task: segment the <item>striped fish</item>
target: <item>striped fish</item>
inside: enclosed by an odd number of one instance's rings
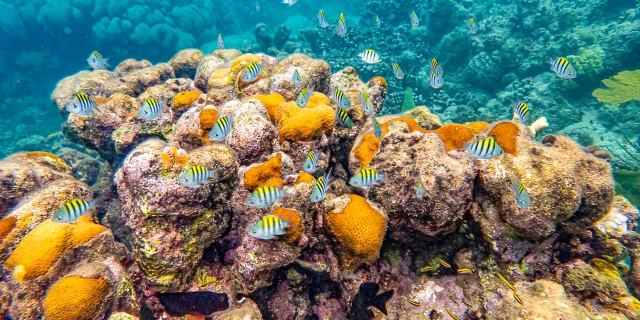
[[[521,181],[514,181],[512,184],[512,188],[516,194],[516,198],[517,204],[519,208],[526,209],[530,208],[531,204],[531,201],[529,195]]]
[[[451,265],[441,258],[438,258],[439,261],[441,265],[447,268],[451,268]]]
[[[404,77],[404,73],[398,64],[399,63],[393,63],[393,71],[395,76],[398,80],[402,80]]]
[[[275,215],[270,214],[263,217],[257,222],[248,230],[248,234],[258,239],[267,240],[273,239],[277,236],[285,235],[287,233],[285,229],[289,226],[289,221],[284,221],[279,217]]]
[[[214,126],[211,130],[209,136],[209,140],[217,142],[223,142],[231,131],[233,126],[233,120],[232,116],[224,116],[219,118],[216,122]]]
[[[347,32],[347,28],[345,18],[343,13],[340,13],[340,15],[338,23],[336,28],[336,32],[338,36],[343,37],[345,36]]]
[[[360,91],[360,95],[359,97],[360,103],[362,106],[362,108],[366,115],[370,115],[373,113],[374,109],[370,96],[368,92],[368,88],[366,86]]]
[[[323,153],[318,153],[311,151],[310,151],[303,165],[303,171],[307,172],[312,174],[313,173],[317,170],[318,164],[319,159],[322,154]]]
[[[499,144],[495,141],[493,137],[489,137],[479,140],[472,145],[470,145],[465,142],[464,150],[470,151],[468,156],[479,159],[485,160],[500,156],[504,153],[502,149]]]
[[[96,104],[87,94],[81,92],[75,94],[70,102],[66,106],[65,104],[65,109],[69,112],[77,115],[81,117],[87,117],[93,115],[94,111],[98,111]]]
[[[314,187],[310,196],[312,202],[314,203],[322,201],[326,196],[331,180],[332,180],[331,173],[332,168],[330,168],[327,173],[323,176],[316,179],[314,183]]]
[[[507,281],[507,279],[503,277],[500,273],[497,273],[497,275],[501,281],[503,281],[515,294],[516,290],[515,287]]]
[[[349,180],[349,184],[353,186],[358,187],[365,188],[369,186],[374,185],[383,180],[384,176],[383,174],[379,174],[375,169],[370,168],[366,168],[361,170],[358,174],[354,176]]]
[[[74,199],[69,201],[55,212],[51,220],[55,222],[66,223],[72,223],[76,221],[81,216],[88,214],[89,210],[95,208],[94,202],[88,202],[84,200],[80,199]]]
[[[165,100],[159,100],[155,98],[150,98],[145,100],[139,111],[139,115],[143,118],[150,121],[157,120],[160,116],[161,112],[167,108],[167,104],[166,104]]]
[[[301,84],[301,77],[297,69],[296,69],[293,74],[292,77],[292,82],[297,86]]]
[[[427,265],[427,266],[422,267],[420,270],[420,272],[434,271],[436,269],[432,266]]]
[[[336,110],[338,120],[341,125],[347,128],[351,128],[353,124],[353,123],[350,117],[346,111],[339,107]]]
[[[325,28],[329,27],[329,25],[326,20],[324,10],[320,9],[318,14],[317,16],[320,27]]]
[[[362,60],[364,62],[368,64],[376,64],[381,62],[381,60],[378,54],[375,50],[372,50],[368,49],[359,54],[359,56]]]
[[[197,188],[203,185],[208,184],[211,179],[217,180],[219,177],[219,173],[222,168],[211,170],[205,167],[200,165],[195,165],[197,166],[192,166],[182,171],[178,178],[179,183],[187,187],[193,188]]]
[[[474,18],[470,17],[472,18],[467,19],[466,22],[468,28],[470,33],[473,35],[477,33],[477,26]]]
[[[517,103],[513,103],[512,106],[513,111],[519,118],[522,123],[527,126],[530,126],[531,124],[532,119],[529,107],[525,102],[521,102]]]
[[[469,268],[458,268],[457,271],[458,274],[469,274],[473,273],[473,270]]]
[[[437,77],[442,77],[443,75],[443,71],[437,60],[434,58],[432,58],[430,63],[430,67]]]
[[[373,125],[374,136],[379,139],[382,137],[382,131],[381,127],[379,123],[376,119],[375,117],[371,116],[371,118]]]
[[[309,100],[312,93],[312,91],[311,90],[307,88],[303,88],[298,95],[297,99],[296,100],[296,104],[301,108],[305,108]]]
[[[332,93],[332,96],[334,99],[339,108],[344,109],[348,109],[352,106],[350,101],[342,90],[338,88],[335,88]]]
[[[381,21],[379,17],[379,16],[376,15],[375,20],[377,28],[380,29],[381,27]]]
[[[419,20],[417,14],[416,15],[415,11],[412,11],[410,15],[410,19],[412,27],[412,29],[414,29],[418,28],[419,24]]]
[[[266,186],[258,188],[246,199],[245,204],[251,207],[256,208],[266,208],[272,205],[277,202],[281,202],[284,197],[287,197],[293,195],[288,187],[283,188],[279,188],[274,186]]]
[[[523,302],[517,294],[516,291],[513,291],[513,296],[516,301],[522,306],[524,306],[524,303]]]
[[[424,198],[425,190],[422,180],[420,179],[417,186],[416,192],[416,196],[420,199]]]
[[[109,67],[110,67],[108,63],[108,59],[103,57],[98,51],[93,51],[90,55],[87,61],[91,68],[95,70],[105,70]]]
[[[434,89],[438,89],[442,87],[444,83],[442,77],[437,76],[433,70],[430,73],[430,84]]]
[[[248,83],[256,81],[261,72],[263,68],[263,64],[255,62],[250,62],[246,67],[242,75],[242,81]]]
[[[414,306],[420,306],[421,304],[420,302],[413,299],[407,299],[407,302]]]
[[[566,58],[559,57],[554,60],[550,58],[549,62],[551,65],[551,70],[555,72],[560,78],[565,79],[574,79],[577,75],[575,69],[571,66],[569,62]]]
[[[460,318],[459,318],[450,311],[449,309],[445,308],[445,310],[449,315],[451,317],[455,320],[460,320]]]

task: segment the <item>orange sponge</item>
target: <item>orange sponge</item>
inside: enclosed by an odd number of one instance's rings
[[[215,124],[218,118],[218,112],[216,108],[206,108],[200,111],[199,118],[200,129],[205,130],[211,129]]]
[[[333,130],[335,119],[335,111],[329,105],[322,103],[316,105],[311,104],[304,108],[299,108],[295,102],[287,102],[279,104],[280,117],[278,125],[281,141],[311,141],[331,132]]]
[[[502,148],[505,153],[517,156],[516,139],[519,133],[519,129],[518,125],[512,122],[500,122],[495,125],[487,134],[489,136],[493,136],[495,140]]]
[[[336,212],[332,211],[328,213],[327,220],[331,231],[347,251],[343,257],[343,265],[348,268],[356,267],[362,263],[372,263],[378,259],[383,240],[386,230],[387,223],[386,218],[372,208],[365,198],[357,195],[349,194],[350,201],[341,212]]]
[[[0,244],[4,239],[13,229],[16,225],[17,220],[13,215],[2,220],[0,220]]]
[[[298,240],[302,232],[302,223],[301,215],[297,211],[280,207],[272,211],[272,215],[273,214],[279,217],[284,221],[288,221],[289,225],[287,229],[287,234],[282,237],[283,241],[289,244],[293,244],[294,242]]]
[[[276,155],[270,158],[265,162],[259,165],[253,167],[247,170],[244,176],[244,185],[247,190],[252,191],[261,186],[263,186],[270,180],[275,178],[281,179],[282,163],[282,153],[277,153]]]
[[[58,281],[51,286],[43,302],[45,319],[52,320],[66,320],[70,319],[79,320],[103,319],[104,314],[99,314],[105,310],[99,307],[106,302],[105,300],[109,293],[109,289],[107,281],[101,278],[84,278],[77,276],[69,276]]]
[[[93,223],[91,216],[81,216],[75,224],[58,223],[48,220],[44,221],[27,234],[18,245],[6,262],[5,267],[10,270],[15,270],[19,272],[14,273],[16,280],[20,282],[32,279],[46,274],[49,269],[59,258],[65,251],[85,243],[95,236],[107,230],[104,226]]]
[[[190,108],[195,101],[199,98],[202,92],[198,90],[192,90],[185,92],[180,92],[174,97],[172,107],[175,109],[182,110]]]
[[[277,122],[279,119],[276,118],[278,107],[280,104],[286,102],[285,98],[279,94],[276,93],[268,95],[255,95],[248,98],[254,98],[258,100],[265,106],[272,121]]]
[[[473,131],[469,128],[463,125],[457,124],[448,124],[444,126],[433,131],[440,137],[444,144],[446,152],[453,150],[462,149],[464,146],[464,142],[469,142],[474,139],[475,135]]]
[[[477,134],[481,132],[487,128],[490,124],[486,122],[480,121],[476,122],[471,122],[464,125],[471,130],[474,134]]]
[[[298,175],[298,177],[295,183],[296,185],[300,183],[304,183],[311,184],[315,179],[316,178],[312,175],[306,172],[300,172]]]

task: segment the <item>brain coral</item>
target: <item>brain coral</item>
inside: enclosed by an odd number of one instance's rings
[[[45,221],[28,233],[18,245],[6,262],[5,266],[10,270],[15,270],[14,274],[17,280],[21,282],[35,278],[46,274],[48,270],[58,259],[64,252],[72,248],[83,244],[98,234],[103,232],[108,229],[100,225],[94,224],[90,217],[84,215],[74,224],[57,223],[50,220]]]
[[[347,251],[343,256],[343,265],[347,268],[354,268],[363,263],[371,263],[378,259],[381,247],[386,230],[387,222],[386,218],[369,204],[365,198],[354,194],[340,196],[334,200],[338,207],[340,203],[348,202],[341,211],[337,208],[327,214],[328,223],[332,232]]]
[[[79,320],[85,320],[100,319],[105,316],[98,313],[104,312],[100,306],[109,293],[107,280],[100,278],[90,279],[77,276],[70,276],[62,279],[53,284],[49,290],[44,300],[45,318],[49,320],[66,320],[70,319]]]

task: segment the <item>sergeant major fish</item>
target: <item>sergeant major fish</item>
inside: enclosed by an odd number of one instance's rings
[[[402,80],[404,77],[404,73],[398,64],[399,63],[393,63],[393,71],[395,76],[398,80]]]
[[[353,123],[348,113],[343,109],[339,107],[337,108],[336,109],[336,115],[340,124],[343,126],[347,128],[351,128],[353,124]]]
[[[374,112],[373,104],[371,100],[370,96],[366,87],[360,91],[360,95],[359,97],[360,103],[362,106],[362,108],[366,115],[370,115]]]
[[[273,239],[277,236],[287,235],[287,232],[285,229],[289,227],[289,221],[284,221],[279,217],[273,214],[269,214],[264,216],[249,229],[247,230],[248,234],[255,238],[265,240],[269,240]]]
[[[250,83],[256,81],[261,72],[264,66],[260,63],[254,62],[250,62],[246,67],[242,75],[242,81],[246,83]]]
[[[211,141],[220,142],[225,141],[226,138],[231,131],[233,126],[233,116],[223,116],[218,119],[210,131],[209,138]]]
[[[412,27],[412,29],[414,29],[418,28],[419,24],[419,20],[417,14],[416,15],[415,11],[412,11],[410,15],[410,19]]]
[[[513,181],[512,186],[512,188],[516,195],[516,201],[519,208],[526,209],[530,208],[531,204],[531,201],[529,195],[521,181]]]
[[[81,117],[87,117],[93,115],[95,111],[99,111],[96,104],[94,100],[90,98],[87,94],[81,92],[75,94],[72,99],[69,103],[65,105],[65,109],[69,112],[77,115]]]
[[[485,160],[500,156],[504,153],[503,149],[500,146],[494,139],[493,137],[488,137],[477,141],[472,145],[470,145],[465,142],[464,145],[465,150],[469,151],[469,157]]]
[[[297,106],[301,108],[305,108],[312,94],[313,90],[307,88],[303,88],[298,95],[296,102]]]
[[[303,171],[307,172],[311,174],[312,174],[317,170],[319,158],[323,157],[325,155],[321,152],[317,153],[312,151],[310,151],[303,165]]]
[[[320,27],[325,28],[329,27],[329,25],[326,20],[324,10],[320,9],[318,14],[317,16]]]
[[[139,111],[139,115],[143,118],[150,121],[157,120],[162,112],[168,108],[167,104],[165,99],[159,100],[155,98],[150,98],[145,100]]]
[[[316,179],[314,183],[314,187],[310,196],[312,203],[321,202],[326,196],[330,183],[332,179],[331,174],[332,168],[330,168],[327,173],[323,176]]]
[[[346,96],[343,91],[336,87],[332,92],[332,96],[339,108],[344,109],[348,109],[351,107],[351,103],[349,99]]]
[[[382,136],[382,129],[379,123],[375,117],[373,116],[371,116],[371,118],[373,126],[374,136],[378,139],[380,139]]]
[[[251,207],[256,208],[266,208],[272,205],[277,202],[281,202],[284,197],[290,197],[294,195],[293,189],[289,187],[280,188],[272,186],[267,186],[258,188],[246,199],[245,204]]]
[[[577,75],[575,69],[571,66],[569,62],[566,58],[559,57],[554,60],[550,58],[549,62],[551,65],[551,70],[555,72],[560,78],[565,79],[574,79]]]
[[[376,15],[375,20],[377,28],[380,29],[381,27],[381,22],[380,18]]]
[[[368,64],[376,64],[381,62],[381,60],[378,54],[375,50],[368,49],[359,54],[359,56],[362,60],[364,62]]]
[[[424,197],[425,191],[425,189],[422,180],[420,179],[417,186],[416,193],[417,198],[421,199]]]
[[[474,18],[472,17],[470,17],[470,18],[466,20],[466,23],[470,33],[473,35],[477,33],[477,26]]]
[[[368,308],[372,306],[379,310],[384,314],[387,315],[386,303],[393,295],[394,291],[391,290],[378,294],[380,288],[377,283],[369,282],[365,282],[360,285],[358,292],[354,298],[349,313],[349,320],[369,320],[374,317],[374,313]]]
[[[297,86],[299,86],[301,83],[301,78],[299,73],[297,69],[296,69],[293,74],[292,77],[292,82]]]
[[[217,42],[218,46],[218,49],[221,50],[225,50],[225,47],[223,39],[221,33],[220,35],[219,33]]]
[[[436,76],[441,77],[443,76],[443,71],[437,60],[434,58],[432,58],[430,63],[430,67],[433,72],[434,72]]]
[[[368,168],[363,169],[357,174],[350,178],[349,184],[356,187],[365,188],[372,185],[376,184],[384,179],[384,175],[379,173],[374,169]]]
[[[434,89],[438,89],[442,87],[443,85],[443,81],[442,77],[437,76],[433,70],[431,71],[430,72],[430,86],[434,88]]]
[[[514,103],[512,104],[513,112],[518,116],[520,120],[524,125],[529,126],[531,125],[532,119],[530,112],[529,106],[524,102],[520,102],[516,104]]]
[[[211,170],[201,165],[191,166],[192,167],[187,168],[181,172],[178,178],[178,181],[180,184],[190,188],[198,188],[203,185],[208,184],[211,180],[215,180],[219,179],[219,175],[222,168]]]
[[[62,223],[72,223],[76,221],[80,216],[87,215],[90,209],[95,209],[95,203],[86,201],[81,199],[74,199],[67,202],[55,212],[52,218],[52,221]]]
[[[340,13],[340,17],[336,28],[336,32],[338,36],[343,37],[345,36],[347,32],[347,28],[344,15],[343,13]]]
[[[90,55],[87,61],[91,68],[95,70],[105,70],[109,67],[110,67],[108,63],[108,59],[103,57],[98,51],[93,51]]]

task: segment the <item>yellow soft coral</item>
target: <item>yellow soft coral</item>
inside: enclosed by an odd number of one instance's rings
[[[18,245],[6,262],[5,267],[10,270],[16,269],[15,276],[17,281],[21,282],[35,278],[46,274],[49,269],[59,258],[65,251],[85,243],[95,236],[107,230],[104,226],[98,225],[93,222],[89,216],[81,216],[75,224],[58,223],[48,220],[44,221],[27,234]]]
[[[282,153],[277,153],[276,155],[270,158],[265,162],[259,165],[253,167],[247,170],[244,176],[244,185],[246,189],[252,191],[261,186],[265,186],[268,181],[274,178],[280,179],[281,175],[282,167]]]
[[[516,145],[516,139],[518,135],[519,131],[519,126],[512,122],[500,122],[493,127],[487,134],[489,136],[493,136],[495,140],[501,147],[505,153],[510,154],[514,156],[518,156]]]
[[[295,243],[301,235],[302,231],[302,221],[300,213],[294,210],[284,208],[280,207],[272,211],[272,215],[273,214],[279,217],[284,221],[288,221],[289,226],[286,230],[286,235],[282,236],[282,240],[286,243],[291,244]]]
[[[174,98],[172,106],[175,109],[181,110],[188,109],[202,94],[202,92],[198,90],[190,90],[192,91],[182,92],[178,93]]]
[[[633,100],[640,100],[640,70],[633,71],[623,71],[608,79],[601,81],[610,89],[604,89],[600,88],[593,91],[592,95],[600,102],[608,103],[616,107],[623,103]]]
[[[345,255],[343,255],[343,265],[347,268],[357,267],[360,263],[371,263],[378,259],[386,228],[387,222],[385,217],[374,209],[370,205],[364,197],[351,194],[343,197],[348,197],[349,202],[341,211],[337,210],[333,210],[327,214],[327,219],[330,229],[346,250]]]
[[[84,278],[77,276],[70,276],[62,279],[53,284],[49,290],[45,298],[43,303],[45,319],[50,320],[84,320],[101,319],[105,315],[100,313],[104,312],[104,308],[99,307],[107,301],[102,301],[108,296],[109,292],[108,284],[106,280],[101,278]]]

